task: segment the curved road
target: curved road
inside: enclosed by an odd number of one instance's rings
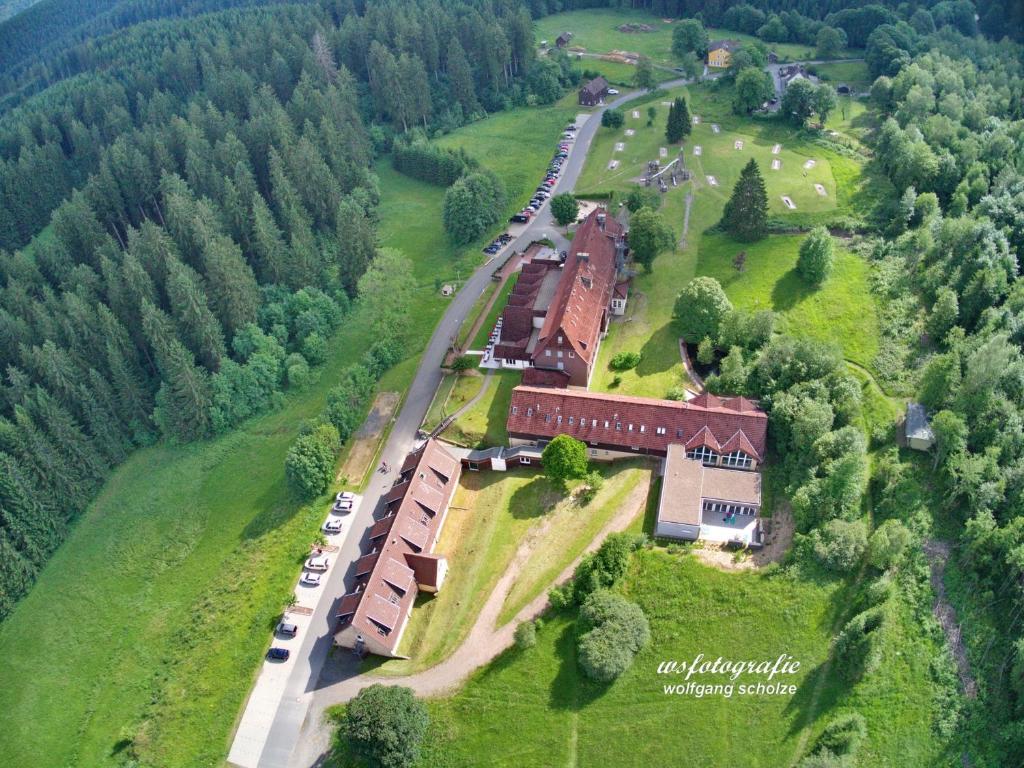
[[[320,686],[320,676],[332,646],[335,606],[345,593],[352,565],[360,555],[362,541],[373,522],[376,503],[393,483],[393,476],[375,472],[364,492],[365,503],[347,520],[350,530],[336,557],[338,565],[332,569],[324,585],[303,642],[290,661],[293,666],[258,763],[258,768],[294,768],[293,756],[314,692]],[[478,268],[452,300],[430,339],[380,457],[391,466],[401,466],[403,459],[413,449],[417,433],[442,378],[441,366],[449,346],[480,295],[492,285],[491,277],[500,267],[505,258],[495,258]],[[580,128],[556,188],[560,191],[571,191],[579,177],[604,109],[618,107],[641,96],[643,91],[619,96],[603,108],[594,110]],[[523,227],[507,248],[521,250],[535,240],[545,237],[561,239],[546,204],[531,221]],[[681,78],[662,83],[659,87],[670,88],[688,84],[688,79]]]

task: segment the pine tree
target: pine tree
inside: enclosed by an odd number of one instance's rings
[[[174,257],[167,257],[167,278],[165,288],[172,315],[181,329],[183,341],[210,372],[218,370],[221,360],[226,354],[223,331],[217,319],[209,307],[200,276],[192,269]]]
[[[739,241],[750,242],[762,239],[767,233],[768,200],[764,181],[756,161],[751,159],[743,169],[730,198],[725,207],[720,224],[724,230]]]
[[[66,464],[76,475],[83,497],[87,499],[104,478],[109,470],[109,466],[101,454],[85,434],[82,428],[69,411],[41,387],[36,387],[33,399],[29,404],[29,408],[36,423],[43,427]]]
[[[157,405],[153,415],[167,437],[183,441],[188,441],[208,435],[210,429],[209,412],[212,400],[208,375],[196,365],[193,356],[176,336],[169,318],[160,310],[146,301],[142,307],[144,329],[153,347],[163,383],[157,395]]]
[[[684,97],[677,97],[670,106],[667,120],[666,131],[666,138],[669,143],[674,143],[678,142],[691,133],[692,125],[687,103]]]

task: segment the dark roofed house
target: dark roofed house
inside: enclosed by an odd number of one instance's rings
[[[598,76],[582,86],[579,91],[579,105],[586,106],[592,107],[601,104],[608,91],[609,85],[603,76]]]
[[[572,36],[572,32],[562,32],[556,39],[555,43],[557,48],[561,48],[565,47],[570,43]]]
[[[436,592],[441,588],[447,571],[447,561],[443,556],[433,553],[461,473],[461,463],[436,441],[428,440],[420,449],[410,454],[403,463],[396,484],[383,498],[385,513],[370,529],[366,552],[355,563],[356,587],[340,601],[335,644],[387,657],[398,657],[397,650],[419,591]]]
[[[928,419],[926,410],[923,405],[916,403],[908,403],[907,407],[904,427],[907,446],[917,450],[926,451],[933,446],[935,439],[934,434]]]

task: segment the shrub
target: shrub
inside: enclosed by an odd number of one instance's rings
[[[289,355],[285,363],[285,367],[288,386],[297,389],[302,389],[308,385],[310,377],[310,368],[304,357],[298,353],[294,353]]]
[[[567,226],[575,221],[579,213],[579,202],[573,194],[569,193],[562,193],[551,198],[549,205],[552,214],[558,224],[562,226]]]
[[[632,352],[625,351],[615,354],[609,363],[609,367],[613,370],[618,371],[623,371],[632,369],[637,367],[641,360],[641,353],[637,352]]]
[[[521,650],[526,650],[535,646],[537,642],[537,628],[534,622],[530,621],[524,621],[517,626],[514,633],[514,642],[516,647]]]
[[[582,603],[588,595],[597,590],[611,587],[624,575],[627,570],[631,553],[643,544],[643,538],[622,532],[610,534],[595,552],[585,556],[576,568],[572,582],[575,602]]]
[[[473,369],[477,364],[476,360],[471,356],[467,355],[463,355],[456,358],[452,363],[450,367],[453,372],[460,373]]]
[[[375,684],[362,690],[347,706],[342,729],[354,754],[369,764],[386,768],[406,768],[419,762],[421,744],[429,723],[429,715],[423,703],[417,700],[410,688]]]
[[[405,175],[439,186],[449,186],[462,176],[478,167],[478,162],[466,154],[463,148],[455,150],[440,147],[423,141],[408,144],[396,143],[393,148],[392,163],[395,169]]]
[[[820,286],[830,275],[833,267],[834,255],[834,246],[833,241],[827,229],[823,226],[817,226],[801,244],[797,264],[797,271],[806,282],[814,286]]]
[[[604,483],[604,478],[598,470],[592,470],[585,475],[583,487],[580,494],[581,498],[585,503],[589,503],[597,495]]]
[[[624,115],[622,111],[617,109],[607,109],[602,113],[601,124],[604,127],[614,129],[620,128],[624,123]]]
[[[684,387],[680,386],[674,386],[667,391],[666,399],[676,401],[682,401],[686,399],[686,391]]]
[[[814,554],[824,567],[837,572],[846,572],[852,570],[859,562],[867,546],[867,533],[865,524],[860,521],[848,521],[840,519],[833,519],[811,533]]]
[[[338,431],[332,424],[317,424],[310,432],[298,437],[287,453],[285,462],[286,476],[290,487],[300,498],[310,499],[320,495],[327,489],[333,476],[335,462],[340,441]]]
[[[713,363],[715,355],[715,349],[713,341],[709,336],[705,336],[699,343],[697,351],[697,359],[699,363],[706,366]]]
[[[554,482],[563,484],[569,480],[583,477],[587,470],[587,456],[585,444],[565,434],[556,436],[544,449],[542,453],[542,462],[546,475]]]
[[[866,721],[862,715],[856,712],[834,716],[826,725],[816,744],[816,751],[828,750],[836,755],[851,755],[855,754],[867,735]]]
[[[649,622],[640,607],[617,594],[606,590],[600,590],[591,594],[581,607],[579,620],[578,661],[585,675],[593,680],[606,683],[614,680],[631,666],[635,654],[648,642],[650,635]]]
[[[835,656],[844,663],[840,673],[848,682],[855,682],[875,669],[880,661],[879,632],[885,621],[884,607],[880,606],[857,614],[847,623],[836,641]]]
[[[891,519],[881,524],[871,536],[868,547],[869,562],[876,568],[884,570],[899,560],[910,543],[912,537],[910,532],[899,520]]]

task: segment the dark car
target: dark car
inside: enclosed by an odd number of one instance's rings
[[[277,627],[277,633],[283,636],[292,637],[297,636],[298,628],[296,624],[286,621],[281,621]]]
[[[525,223],[529,221],[529,216],[521,212],[514,215],[509,220],[514,223]]]
[[[267,653],[267,658],[271,660],[280,661],[286,661],[290,656],[290,652],[287,648],[271,647]]]

